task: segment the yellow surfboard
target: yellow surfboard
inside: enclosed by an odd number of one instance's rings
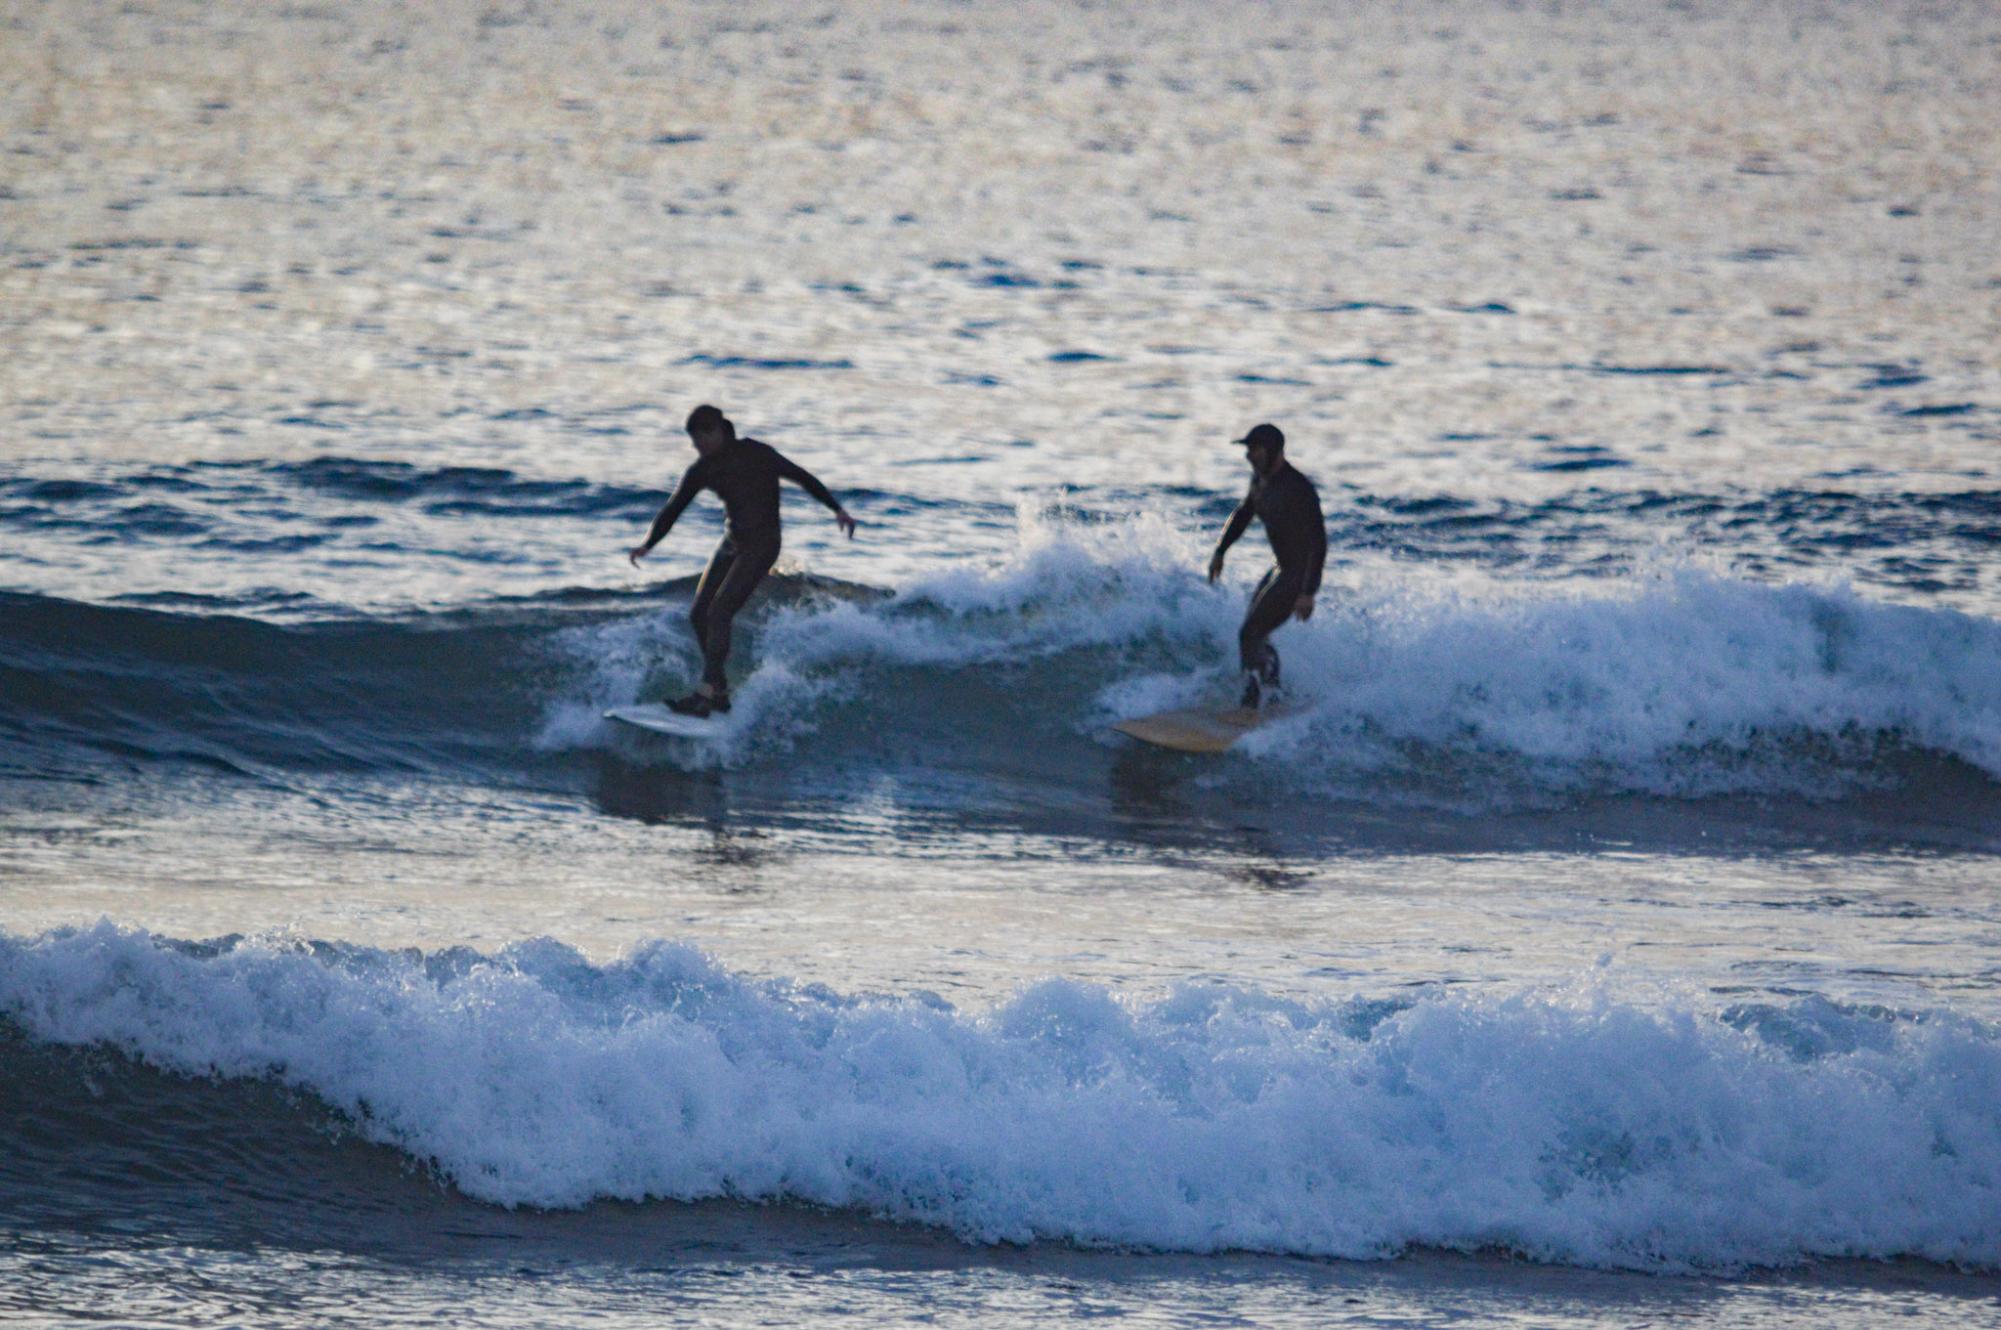
[[[1149,744],[1187,753],[1217,753],[1227,750],[1246,734],[1274,717],[1275,713],[1245,708],[1174,710],[1118,722],[1112,728]]]

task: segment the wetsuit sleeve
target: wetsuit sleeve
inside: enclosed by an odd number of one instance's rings
[[[837,513],[843,511],[840,503],[821,481],[794,462],[773,450],[772,454],[776,471],[781,478],[792,481],[806,491],[815,499],[830,510]]]
[[[1219,555],[1224,553],[1243,535],[1255,513],[1254,499],[1248,493],[1231,516],[1220,539],[1215,552]]]
[[[676,488],[654,520],[645,544],[650,549],[666,536],[678,518],[695,496],[707,485],[707,473],[704,463],[706,459],[697,459],[686,471]]]

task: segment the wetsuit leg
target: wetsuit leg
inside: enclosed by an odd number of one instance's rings
[[[706,659],[708,640],[708,624],[713,603],[737,556],[737,548],[733,540],[727,537],[718,546],[699,581],[688,615],[699,650]]]
[[[731,648],[733,619],[768,572],[778,556],[779,550],[775,545],[759,549],[738,549],[723,572],[719,584],[703,607],[702,625],[699,629],[704,651],[704,682],[717,692],[727,692],[725,668]],[[709,577],[705,574],[703,585],[707,586]]]
[[[1239,633],[1240,663],[1243,670],[1260,687],[1247,686],[1246,705],[1254,705],[1263,691],[1279,683],[1279,658],[1268,638],[1283,623],[1296,606],[1303,583],[1302,573],[1274,566],[1261,581],[1254,593]]]

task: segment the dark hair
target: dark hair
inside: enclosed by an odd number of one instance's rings
[[[734,437],[734,427],[720,409],[712,405],[704,404],[694,409],[687,418],[685,427],[690,434],[710,430],[719,429]]]

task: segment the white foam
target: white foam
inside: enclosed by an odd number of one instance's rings
[[[1213,657],[1211,638],[1234,631],[1233,608],[1211,588],[1184,575],[1192,544],[1160,518],[1147,515],[1114,524],[1076,525],[1029,507],[1020,513],[1020,536],[1006,557],[986,569],[953,570],[914,582],[882,601],[815,603],[761,610],[755,664],[733,695],[740,718],[730,745],[649,747],[648,754],[684,765],[735,764],[783,750],[818,726],[811,704],[860,693],[862,672],[879,667],[963,669],[1151,640],[1178,642],[1190,663]],[[563,633],[559,647],[571,678],[546,710],[538,744],[545,748],[607,748],[623,741],[599,721],[603,708],[637,701],[659,661],[678,662],[684,675],[693,668],[690,636],[679,614],[659,613]]]
[[[1671,794],[1839,788],[1867,768],[1883,745],[1925,748],[2001,774],[2001,623],[1960,612],[1875,603],[1838,584],[1773,586],[1678,562],[1620,579],[1513,584],[1432,567],[1379,562],[1333,575],[1313,620],[1277,632],[1288,687],[1305,714],[1262,730],[1238,747],[1245,758],[1279,766],[1308,788],[1333,789],[1391,774],[1552,790],[1609,789]],[[1073,682],[1079,726],[1232,692],[1236,632],[1249,576],[1263,569],[1261,550],[1236,559],[1237,584],[1211,588],[1202,577],[1207,537],[1148,514],[1117,522],[1080,522],[1027,511],[1016,546],[996,564],[923,578],[881,602],[781,608],[762,626],[760,670],[783,682],[787,722],[810,728],[813,688],[866,695],[862,674],[877,667],[952,670],[1095,652]],[[592,630],[610,650],[585,676],[592,708],[627,687],[629,626]]]
[[[468,1194],[505,1205],[574,1206],[599,1198],[784,1197],[943,1225],[976,1242],[1048,1239],[1201,1252],[1234,1249],[1374,1258],[1417,1245],[1506,1248],[1551,1261],[1646,1269],[1725,1269],[1815,1256],[1918,1257],[2001,1267],[2001,1032],[1959,1017],[1868,1017],[1817,1000],[1725,1016],[1697,995],[1614,993],[1601,975],[1569,989],[1488,998],[1434,993],[1412,1004],[1292,1002],[1241,989],[1189,987],[1152,1003],[1069,982],[1043,982],[989,1012],[959,1012],[933,997],[865,998],[742,980],[685,947],[655,943],[603,968],[546,939],[483,958],[460,950],[434,957],[256,939],[206,954],[108,925],[28,939],[0,935],[0,1009],[42,1040],[117,1046],[179,1073],[273,1078],[316,1094],[353,1117],[363,1133],[430,1161]]]
[[[669,612],[656,613],[562,632],[553,646],[567,675],[567,688],[546,707],[535,744],[540,750],[614,749],[652,760],[664,755],[682,767],[692,769],[740,765],[752,756],[779,751],[813,728],[811,703],[839,695],[845,682],[836,675],[802,676],[780,660],[765,663],[733,690],[730,719],[719,736],[695,742],[636,736],[602,719],[605,709],[658,698],[661,666],[676,667],[679,679],[692,678],[701,668],[683,615]]]
[[[566,670],[566,689],[546,710],[535,744],[544,751],[602,746],[611,734],[601,714],[609,707],[636,703],[654,670],[662,660],[678,662],[685,671],[694,659],[683,621],[677,616],[655,612],[607,624],[558,633],[554,646]]]
[[[1373,769],[1413,766],[1440,752],[1512,762],[1548,786],[1633,788],[1662,793],[1819,786],[1838,769],[1864,766],[1887,743],[1949,754],[1998,776],[2001,768],[2001,623],[1956,612],[1873,603],[1841,586],[1769,586],[1681,565],[1626,580],[1551,587],[1487,588],[1477,600],[1412,579],[1335,605],[1324,621],[1284,638],[1289,680],[1316,704],[1304,724],[1260,731],[1246,751],[1325,773],[1347,763]]]
[[[1155,636],[1182,640],[1215,635],[1228,616],[1210,589],[1187,573],[1196,559],[1195,540],[1156,515],[1143,513],[1117,522],[1070,522],[1044,510],[1025,508],[1018,515],[1018,540],[1004,557],[985,568],[956,568],[912,583],[878,606],[846,604],[826,613],[807,611],[780,616],[772,645],[791,658],[816,664],[870,657],[906,664],[970,665],[1052,655],[1083,648],[1134,644]]]

